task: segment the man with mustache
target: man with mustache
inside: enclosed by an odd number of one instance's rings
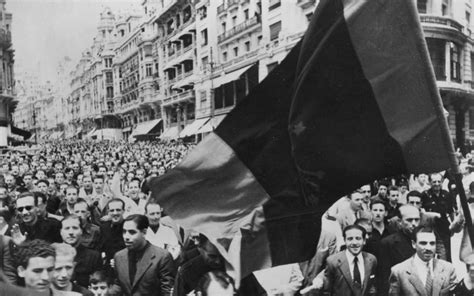
[[[392,270],[389,281],[390,282],[389,295],[394,296],[408,296],[427,295],[434,296],[449,295],[450,291],[456,286],[456,274],[455,269],[452,264],[441,259],[436,259],[434,256],[436,252],[436,238],[432,228],[422,227],[415,231],[413,246],[416,252],[414,256],[392,267]]]

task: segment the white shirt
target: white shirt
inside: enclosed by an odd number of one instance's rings
[[[433,260],[430,260],[428,263],[423,261],[415,254],[414,259],[414,263],[416,270],[416,272],[421,281],[424,287],[426,285],[426,281],[428,273],[428,269],[430,269],[432,278],[434,277],[433,268]]]
[[[357,255],[358,260],[357,265],[360,273],[361,279],[361,285],[363,284],[365,276],[365,272],[364,261],[362,254],[363,253],[359,253],[359,255]],[[354,260],[355,256],[347,250],[345,251],[346,255],[347,261],[348,259],[350,273],[353,280],[354,280]]]
[[[146,240],[147,240],[152,244],[159,247],[164,248],[165,248],[165,244],[168,246],[175,246],[179,245],[179,242],[173,229],[167,226],[160,224],[160,226],[155,234],[152,229],[150,227],[147,229],[146,236]]]

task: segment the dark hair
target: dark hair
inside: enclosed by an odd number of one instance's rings
[[[422,196],[422,192],[421,194],[420,192],[416,190],[413,190],[407,193],[407,201],[409,197],[412,196],[419,197],[421,200],[423,195]]]
[[[44,192],[35,191],[34,193],[33,191],[33,195],[35,199],[35,205],[36,205],[40,204],[38,203],[38,199],[41,199],[43,203],[46,203],[47,202],[47,198],[46,194],[42,193]]]
[[[63,224],[64,221],[69,220],[78,220],[79,222],[79,226],[82,231],[84,230],[84,226],[81,218],[78,216],[74,214],[67,214],[61,221],[61,229],[64,225]]]
[[[370,209],[372,210],[374,205],[378,204],[382,204],[384,206],[384,210],[387,210],[387,206],[385,202],[378,198],[377,198],[373,200],[370,205]]]
[[[380,180],[378,183],[378,187],[383,186],[387,187],[387,190],[389,186],[389,182],[385,180]]]
[[[210,283],[214,281],[214,282],[218,283],[221,287],[226,288],[230,285],[233,287],[234,292],[235,292],[235,288],[233,279],[227,274],[224,272],[219,270],[215,270],[207,273],[202,276],[198,283],[196,287],[196,291],[201,293],[198,295],[204,296],[208,296],[208,289],[210,285]]]
[[[389,189],[387,190],[388,192],[393,191],[397,191],[400,189],[396,186],[393,185],[387,188]]]
[[[353,229],[357,229],[361,231],[362,233],[362,237],[365,238],[367,234],[366,230],[362,226],[355,224],[351,225],[349,225],[344,228],[343,230],[343,234],[344,240],[346,237],[346,232]]]
[[[147,229],[149,227],[149,223],[148,219],[145,215],[137,214],[131,214],[133,215],[129,215],[126,219],[125,217],[124,222],[131,221],[135,222],[136,225],[138,230],[142,231]]]
[[[48,187],[50,185],[49,181],[42,179],[40,180],[38,180],[37,185],[41,183],[43,183],[47,185]]]
[[[17,247],[16,254],[18,265],[23,267],[26,269],[28,265],[30,258],[39,257],[44,258],[51,257],[55,257],[55,250],[50,244],[43,240],[35,239],[36,240],[26,241]]]
[[[122,199],[116,198],[114,198],[112,199],[107,202],[107,207],[105,208],[109,209],[109,205],[114,202],[120,202],[122,204],[122,208],[124,211],[125,207],[125,203]]]
[[[434,228],[430,226],[419,226],[417,227],[416,227],[412,234],[412,239],[415,243],[417,239],[417,234],[420,233],[431,233],[435,234]]]
[[[106,272],[102,270],[100,270],[93,272],[89,277],[89,284],[97,284],[101,282],[106,282],[108,286],[109,285],[113,282],[111,280],[108,276],[107,278]]]

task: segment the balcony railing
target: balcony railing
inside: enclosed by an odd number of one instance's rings
[[[229,9],[234,5],[235,5],[239,4],[239,0],[227,0],[227,5],[228,5],[227,9]]]
[[[454,28],[455,29],[462,32],[463,31],[463,27],[461,24],[454,20],[446,17],[429,15],[420,15],[420,19],[422,23],[428,23],[442,25]]]
[[[194,98],[195,96],[194,90],[189,90],[178,94],[166,97],[163,102],[166,104],[171,104],[183,101]]]
[[[217,13],[219,14],[225,11],[225,6],[226,5],[222,4],[218,6],[217,9]]]
[[[234,36],[239,33],[243,32],[249,28],[259,24],[257,16],[255,16],[251,18],[236,26],[230,30],[227,31],[223,33],[218,36],[218,41],[219,43]]]

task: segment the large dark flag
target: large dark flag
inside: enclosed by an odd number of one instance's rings
[[[413,0],[322,0],[318,6],[306,34],[281,63],[235,107],[214,132],[208,136],[174,169],[162,177],[151,181],[152,195],[178,224],[205,234],[216,244],[222,254],[238,274],[244,276],[255,270],[277,265],[308,260],[314,253],[319,234],[322,214],[336,199],[377,178],[405,173],[436,172],[449,168],[454,155],[440,98]]]

